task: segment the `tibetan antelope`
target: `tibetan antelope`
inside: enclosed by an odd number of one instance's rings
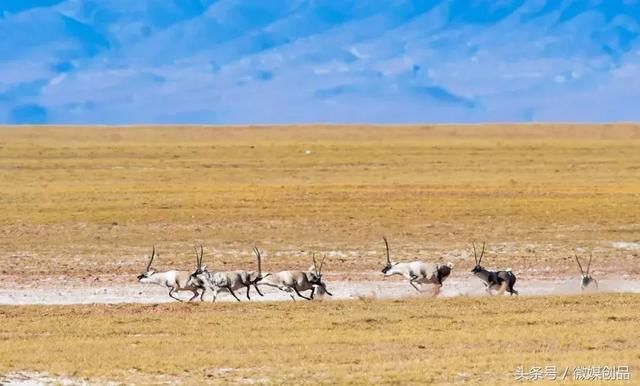
[[[163,272],[157,272],[151,268],[155,255],[155,247],[153,247],[152,253],[144,272],[137,276],[138,281],[142,283],[156,284],[170,288],[169,295],[170,297],[179,301],[183,301],[174,295],[174,293],[180,291],[191,291],[194,295],[188,300],[190,301],[194,299],[198,296],[198,289],[202,289],[204,294],[204,288],[196,282],[192,282],[190,273],[187,271],[178,271],[174,270]]]
[[[516,277],[510,269],[499,271],[490,271],[481,266],[481,261],[483,257],[485,249],[485,245],[484,241],[480,257],[477,257],[475,243],[473,243],[474,258],[476,262],[475,267],[470,271],[476,276],[482,280],[486,288],[486,290],[491,296],[493,288],[494,289],[498,290],[501,295],[505,290],[510,293],[511,297],[514,294],[518,295],[518,291],[513,288],[516,282]]]
[[[432,263],[428,263],[420,261],[406,262],[391,262],[390,257],[389,246],[386,237],[383,237],[386,249],[387,265],[382,269],[382,273],[386,276],[400,275],[409,281],[410,285],[420,293],[423,284],[433,284],[434,288],[432,293],[433,297],[438,295],[445,279],[450,275],[453,268],[453,263],[449,262],[442,265]]]
[[[313,264],[308,271],[284,271],[273,273],[266,273],[258,284],[274,287],[288,293],[295,302],[294,292],[300,297],[307,300],[312,300],[316,292],[321,296],[325,294],[332,296],[334,295],[327,290],[326,285],[322,280],[322,269],[326,256],[324,256],[319,267],[313,254]],[[311,290],[309,297],[302,295],[301,292]]]
[[[256,254],[258,265],[258,272],[237,271],[219,272],[208,272],[206,265],[202,265],[203,253],[203,247],[200,245],[200,254],[198,257],[198,251],[194,248],[196,255],[196,269],[191,275],[194,281],[198,282],[205,288],[209,288],[213,293],[213,303],[217,298],[218,292],[223,291],[229,292],[236,300],[240,301],[234,291],[241,289],[246,288],[246,296],[250,301],[250,289],[252,285],[260,296],[264,296],[258,288],[257,283],[262,279],[261,266],[261,252],[254,246],[254,253]],[[204,289],[200,299],[203,300],[204,294]]]
[[[598,284],[597,280],[593,278],[590,274],[590,267],[593,256],[591,252],[586,272],[583,269],[578,256],[574,253],[575,258],[581,272],[581,290],[583,291],[593,283],[597,290]]]

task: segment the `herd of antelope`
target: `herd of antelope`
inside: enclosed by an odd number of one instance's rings
[[[207,289],[213,293],[212,302],[216,301],[219,291],[227,292],[240,301],[235,292],[246,288],[246,296],[249,301],[252,286],[261,297],[260,284],[276,288],[287,293],[295,300],[295,295],[306,300],[313,300],[315,294],[333,296],[322,279],[322,270],[326,256],[324,256],[318,266],[314,253],[312,257],[313,264],[307,271],[291,270],[276,272],[262,272],[261,252],[257,247],[253,248],[257,262],[257,271],[210,271],[203,263],[204,250],[201,245],[199,250],[194,247],[196,258],[196,266],[194,272],[170,270],[172,271],[157,272],[151,268],[156,253],[154,247],[144,272],[137,276],[138,282],[156,284],[169,288],[169,297],[181,301],[174,293],[181,291],[193,292],[190,302],[199,296],[202,302]],[[413,288],[420,292],[424,284],[433,284],[432,296],[437,296],[446,278],[450,275],[453,268],[453,263],[439,264],[420,261],[404,262],[395,262],[391,260],[388,240],[383,236],[386,252],[386,264],[382,270],[385,277],[396,275],[404,277]],[[485,249],[485,242],[478,257],[475,243],[472,243],[475,265],[471,272],[482,281],[488,293],[492,295],[494,290],[501,294],[507,291],[510,295],[519,294],[514,288],[516,276],[510,269],[494,271],[484,268],[481,264]],[[597,288],[599,283],[590,275],[591,255],[585,272],[579,258],[575,253],[575,258],[581,273],[580,285],[582,290],[593,285]],[[310,290],[308,296],[301,294]]]

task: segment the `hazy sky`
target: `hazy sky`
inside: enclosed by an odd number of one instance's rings
[[[367,1],[331,0],[0,0],[0,123],[202,123],[411,122],[564,121],[601,121],[640,120],[640,79],[640,0],[427,0],[423,1],[393,0]]]

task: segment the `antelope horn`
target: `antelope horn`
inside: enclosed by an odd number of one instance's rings
[[[487,243],[483,242],[483,245],[480,257],[477,264],[480,265],[485,251],[485,244]]]
[[[253,248],[257,258],[258,266],[258,277],[261,277],[261,256],[260,252],[256,246],[253,247],[255,248]]]
[[[474,257],[476,265],[477,267],[478,263],[477,252],[476,250],[475,243],[476,242],[472,241],[473,250],[474,254]]]
[[[577,262],[580,269],[582,275],[584,275],[584,271],[582,266],[576,253],[574,251],[574,254],[576,261]]]
[[[389,252],[389,247],[388,242],[385,236],[383,236],[383,238],[385,245],[386,249],[386,253],[387,261],[389,265],[391,264]]]
[[[201,266],[200,258],[198,254],[197,247],[195,246],[194,245],[193,249],[195,253],[196,257],[196,268],[200,268]]]
[[[149,271],[150,268],[155,256],[155,246],[153,246],[152,254],[146,267],[145,271]]]
[[[593,257],[592,252],[590,252],[590,258],[588,264],[587,271],[587,275],[589,275],[590,269],[591,261]]]
[[[319,276],[322,272],[322,269],[324,264],[325,258],[326,260],[326,255],[323,255],[323,258],[320,264],[319,272],[318,274]]]
[[[314,267],[314,268],[316,275],[319,275],[318,267],[317,262],[315,258],[315,253],[313,253],[312,256]]]

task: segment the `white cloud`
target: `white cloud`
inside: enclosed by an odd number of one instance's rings
[[[66,78],[66,74],[65,73],[61,73],[63,74],[60,74],[51,79],[48,84],[50,86],[54,86],[60,83]]]

